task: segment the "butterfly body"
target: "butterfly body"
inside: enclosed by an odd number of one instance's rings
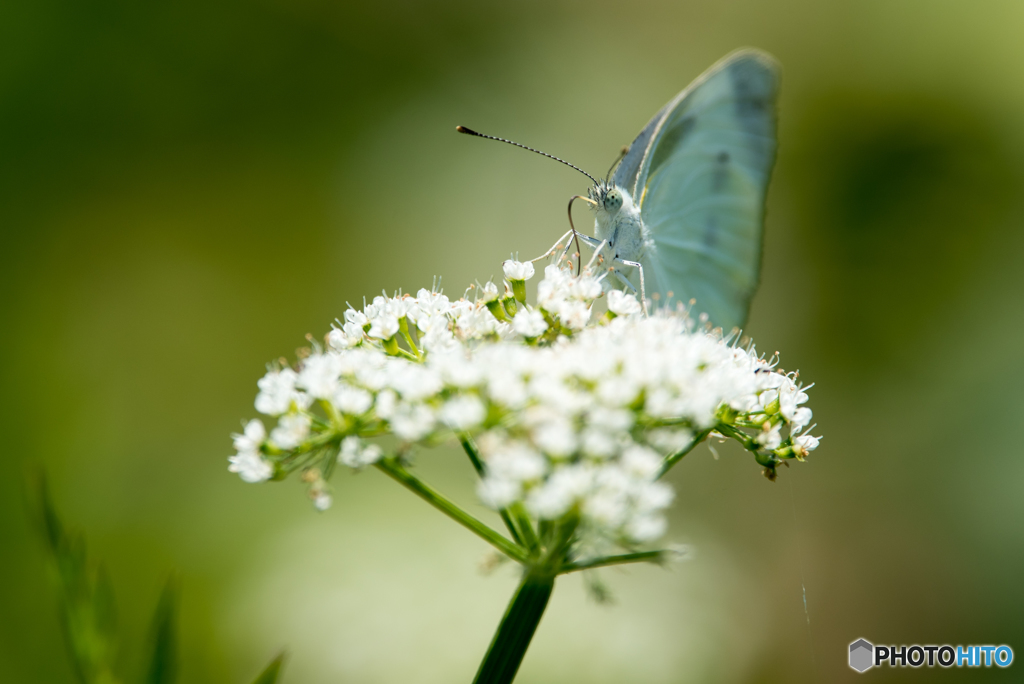
[[[595,236],[598,241],[607,241],[605,252],[606,260],[610,262],[616,259],[623,261],[640,261],[651,244],[649,233],[644,227],[639,208],[634,203],[630,194],[625,188],[604,183],[600,183],[591,187],[588,196],[594,202],[591,206],[595,213]]]

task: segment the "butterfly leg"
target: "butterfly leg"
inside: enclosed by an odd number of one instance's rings
[[[600,240],[576,231],[576,238],[594,250],[594,254],[587,266],[588,269],[597,258],[608,242],[607,240]],[[569,230],[563,237],[563,239],[574,232]],[[565,250],[568,251],[568,244]],[[578,257],[582,260],[582,256]]]
[[[631,290],[635,295],[639,295],[639,292],[629,279],[620,272],[619,270],[611,269],[611,273],[623,284]]]
[[[640,286],[640,299],[644,315],[648,315],[648,311],[646,295],[645,291],[644,272],[643,266],[639,262],[620,259],[616,258],[615,261],[631,267],[635,267],[639,272]],[[620,279],[625,277],[620,275]]]
[[[561,246],[562,241],[571,235],[573,231],[571,230],[562,235],[550,249],[540,256],[530,260],[531,263],[542,260],[551,256],[556,253]],[[559,260],[563,257],[568,250],[571,242],[567,243]]]

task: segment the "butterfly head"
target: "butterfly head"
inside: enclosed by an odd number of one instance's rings
[[[624,204],[632,205],[631,199],[623,189],[617,186],[602,181],[591,187],[588,193],[590,199],[595,202],[594,207],[598,212],[605,212],[612,216],[618,214]]]

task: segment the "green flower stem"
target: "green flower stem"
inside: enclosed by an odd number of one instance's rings
[[[516,315],[518,308],[516,302],[515,296],[507,296],[503,298],[502,297],[501,301],[509,317],[512,318]]]
[[[417,360],[422,360],[423,356],[410,333],[408,318],[405,315],[399,322],[399,327],[400,331]]]
[[[688,446],[666,457],[665,461],[660,471],[655,479],[659,479],[665,475],[671,468],[690,452],[709,435],[712,429],[706,429],[695,434],[693,439]]]
[[[512,506],[511,510],[503,508],[499,510],[499,514],[515,541],[519,544],[525,546],[531,550],[537,550],[538,542],[529,518],[521,504],[517,503]],[[470,436],[464,433],[460,433],[458,438],[480,478],[484,476],[484,467],[478,451]],[[512,522],[514,516],[516,523]]]
[[[507,539],[484,523],[473,517],[435,490],[414,476],[393,459],[382,459],[375,464],[377,468],[465,527],[479,536],[509,557],[520,562],[526,561],[526,555],[522,548]]]
[[[526,288],[524,280],[509,280],[512,286],[514,297],[515,299],[524,304],[526,303]]]
[[[384,351],[389,355],[394,356],[398,356],[402,350],[398,346],[397,340],[394,336],[386,340],[381,341]]]
[[[506,611],[474,680],[474,684],[511,684],[517,672],[546,607],[554,586],[554,575],[530,570],[525,575]]]
[[[459,436],[460,443],[467,454],[474,468],[479,476],[483,477],[484,473],[484,467],[478,451],[470,436],[465,433],[460,433]]]
[[[661,550],[655,550],[602,557],[582,562],[565,564],[560,570],[561,574],[616,565],[631,563],[649,562],[657,564],[664,562],[668,552]]]
[[[510,320],[507,313],[502,305],[501,301],[497,299],[490,301],[485,304],[494,317],[501,321],[508,321]]]
[[[715,429],[723,435],[733,438],[742,444],[745,449],[756,453],[759,449],[759,445],[755,440],[745,433],[730,425],[720,423]]]
[[[539,550],[539,540],[534,530],[528,514],[521,502],[516,502],[508,509],[517,522],[522,537],[527,548],[533,551]]]

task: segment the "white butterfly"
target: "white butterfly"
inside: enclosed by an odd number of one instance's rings
[[[601,253],[606,262],[616,266],[614,274],[635,291],[637,287],[627,278],[635,268],[639,273],[640,295],[664,302],[671,296],[680,301],[696,300],[695,312],[706,312],[713,324],[727,330],[744,324],[759,278],[766,193],[776,151],[776,100],[779,84],[779,67],[772,57],[758,50],[744,49],[724,57],[661,109],[642,130],[606,180],[595,180],[586,197],[576,196],[590,203],[596,214],[594,238],[577,233],[579,239]],[[522,145],[458,127],[462,132]]]

